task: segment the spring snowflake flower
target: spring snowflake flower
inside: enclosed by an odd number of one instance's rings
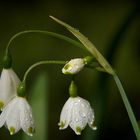
[[[84,59],[80,58],[75,58],[77,59],[72,59],[63,67],[62,72],[62,73],[67,74],[75,74],[82,70],[83,69],[85,64]]]
[[[84,129],[87,124],[94,130],[95,130],[98,128],[95,126],[94,119],[95,121],[93,109],[91,107],[88,101],[82,98],[77,96],[78,97],[70,97],[65,104],[62,110],[60,117],[60,121],[58,125],[60,126],[59,130],[64,129],[68,127],[68,125],[74,130],[77,135],[80,135],[82,130]]]
[[[34,122],[32,114],[32,111],[30,106],[25,98],[16,96],[16,97],[11,100],[4,108],[0,116],[0,126],[1,128],[4,124],[9,130],[11,135],[15,134],[17,132],[22,128],[24,132],[31,136],[33,135],[34,129]]]
[[[18,85],[19,85],[20,81],[18,77],[14,71],[10,68],[11,69],[3,69],[1,74],[0,83],[0,109],[2,109],[12,98],[16,96],[16,93]]]

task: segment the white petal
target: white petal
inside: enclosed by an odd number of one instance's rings
[[[21,98],[20,101],[20,120],[21,126],[25,133],[26,133],[31,136],[33,135],[34,129],[34,120],[32,114],[32,110],[27,101],[25,100],[27,99]]]
[[[10,134],[13,134],[19,131],[20,127],[19,115],[19,111],[18,100],[16,96],[15,98],[10,101],[5,107],[3,110],[2,114],[5,113],[6,115],[5,114],[6,120],[6,122],[5,123],[10,132]]]
[[[1,127],[5,124],[8,112],[10,111],[6,109],[4,110],[3,110],[0,116],[0,127]]]
[[[62,109],[60,117],[60,121],[59,126],[60,124],[60,129],[63,129],[67,128],[68,125],[71,119],[71,112],[73,105],[73,99],[71,98],[70,97],[64,105]]]
[[[94,112],[92,108],[90,108],[90,110],[88,114],[88,125],[94,130],[98,129],[97,128],[95,124],[95,121]]]
[[[16,101],[15,99],[17,98],[12,99],[14,100],[10,100],[12,101],[8,103],[4,108],[0,116],[0,126],[1,128],[4,124],[8,125],[6,124],[7,118],[8,118],[12,119],[11,118],[7,116],[11,116],[12,113],[11,113],[13,109],[14,105]],[[15,109],[15,108],[14,107],[14,109]]]
[[[3,69],[2,73],[1,74],[1,79],[0,86],[1,84],[0,88],[1,86],[0,91],[0,102],[3,102],[4,106],[14,97],[16,96],[16,92],[18,84],[19,84],[19,80],[15,73],[14,73],[12,69]]]
[[[0,97],[0,108],[1,110],[4,106],[4,102],[1,97],[1,94]],[[0,80],[0,95],[1,93],[1,87],[2,89],[1,81],[1,77]]]
[[[13,134],[18,132],[19,131],[21,127],[20,126],[20,119],[19,112],[19,108],[15,108],[15,110],[13,107],[11,111],[10,111],[8,116],[6,120],[6,124],[9,130],[11,135],[13,135]]]
[[[14,85],[14,88],[15,86],[17,90],[18,85],[19,87],[20,81],[20,80],[16,73],[15,73],[11,68],[9,72]]]
[[[80,134],[80,130],[81,132],[85,127],[88,121],[87,114],[88,110],[86,109],[87,103],[85,100],[80,97],[76,97],[75,99],[74,97],[74,103],[72,111],[72,116],[70,124],[70,126],[75,132],[75,133],[79,135]]]

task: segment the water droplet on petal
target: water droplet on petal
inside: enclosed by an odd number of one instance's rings
[[[84,107],[86,106],[82,103],[81,106]]]
[[[79,102],[82,100],[78,99],[78,103]]]
[[[86,114],[84,113],[82,113],[82,117],[85,118],[86,116]]]
[[[77,118],[74,120],[77,122],[80,120]]]

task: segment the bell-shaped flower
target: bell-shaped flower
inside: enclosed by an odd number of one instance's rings
[[[3,69],[1,74],[0,81],[0,109],[2,109],[12,98],[16,96],[16,94],[17,88],[20,82],[19,78],[18,77],[14,71],[10,68],[11,69]]]
[[[59,130],[64,129],[68,127],[68,125],[74,130],[77,135],[80,135],[82,130],[84,129],[87,124],[94,130],[98,129],[97,128],[95,125],[95,119],[93,110],[90,105],[88,101],[82,98],[77,96],[78,97],[70,97],[67,101],[63,107],[60,117],[60,121],[58,125],[60,126]]]
[[[84,59],[80,58],[75,58],[77,59],[71,59],[64,67],[63,66],[62,73],[67,74],[76,74],[84,68],[85,64]]]
[[[4,108],[0,116],[0,126],[1,128],[4,124],[7,127],[10,132],[11,135],[15,134],[17,132],[21,129],[23,129],[24,132],[31,136],[33,135],[34,129],[34,120],[32,114],[32,110],[30,106],[25,98],[16,96],[16,97],[11,100]]]

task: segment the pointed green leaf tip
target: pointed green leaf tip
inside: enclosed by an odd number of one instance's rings
[[[110,65],[107,61],[102,55],[96,48],[88,39],[87,37],[86,37],[76,29],[72,27],[64,22],[52,16],[49,17],[51,18],[56,21],[56,22],[60,24],[70,31],[73,35],[77,37],[89,52],[96,58],[99,63],[107,72],[108,73],[112,75],[114,75],[115,72],[114,71]]]

